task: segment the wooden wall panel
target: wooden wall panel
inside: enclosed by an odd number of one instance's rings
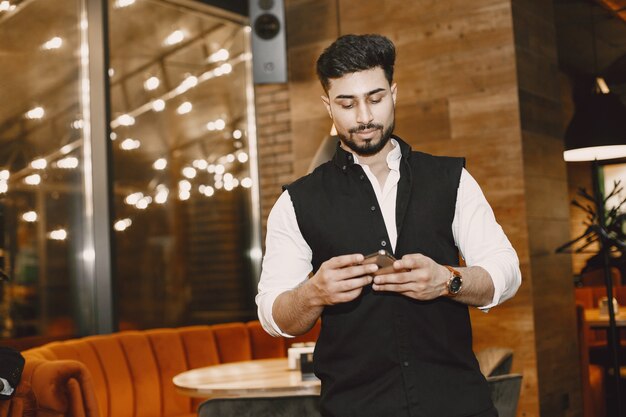
[[[572,280],[571,261],[568,256],[555,253],[555,249],[569,238],[569,218],[567,173],[565,163],[562,158],[563,147],[562,108],[552,3],[529,0],[513,0],[512,5],[516,52],[517,73],[524,167],[525,198],[527,211],[530,265],[532,280],[532,292],[540,414],[547,416],[582,416],[581,405],[580,376]]]

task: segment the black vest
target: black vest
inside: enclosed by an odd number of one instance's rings
[[[471,416],[492,408],[489,390],[472,351],[471,325],[467,306],[445,298],[422,302],[398,294],[375,292],[369,287],[353,302],[326,307],[322,315],[322,328],[314,356],[315,373],[322,381],[321,406],[323,415],[335,417],[434,417]],[[299,227],[313,254],[312,263],[314,273],[328,258],[349,253],[369,254],[382,248],[391,251],[384,222],[373,188],[361,166],[354,164],[351,154],[339,147],[333,159],[287,187],[293,203]],[[459,181],[464,162],[461,158],[439,157],[412,151],[406,143],[395,137],[400,144],[402,153],[396,207],[398,238],[394,255],[398,258],[411,253],[421,253],[441,264],[458,265],[458,253],[451,230]]]

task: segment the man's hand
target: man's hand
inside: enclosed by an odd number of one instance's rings
[[[378,270],[378,266],[374,264],[363,265],[359,264],[365,259],[362,254],[352,254],[350,255],[344,255],[332,258],[322,264],[317,272],[308,282],[311,299],[315,304],[322,306],[330,305],[348,302],[357,298],[361,293],[363,287],[372,283],[373,276],[369,275]]]
[[[451,277],[449,270],[428,257],[421,254],[409,254],[404,256],[399,260],[395,261],[393,265],[396,272],[375,276],[372,290],[396,292],[417,300],[430,300],[447,294],[447,283]],[[452,298],[457,302],[474,306],[486,306],[492,302],[495,290],[493,280],[487,271],[478,265],[464,268],[454,268],[461,272],[463,279],[463,285],[461,291]]]
[[[421,254],[409,254],[394,262],[393,266],[396,272],[377,276],[374,279],[373,289],[376,291],[384,291],[397,292],[414,299],[421,300],[431,300],[447,293],[446,284],[450,277],[450,273],[446,268],[432,260],[432,259]]]
[[[301,285],[291,290],[281,293],[276,299],[272,308],[272,314],[277,324],[283,332],[292,335],[300,335],[309,330],[320,316],[325,306],[352,301],[360,295],[363,287],[373,282],[371,274],[377,270],[378,266],[373,264],[361,265],[364,259],[363,254],[352,254],[335,257],[323,263],[315,274]]]

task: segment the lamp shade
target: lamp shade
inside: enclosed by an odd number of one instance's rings
[[[584,100],[577,104],[575,113],[565,133],[565,143],[564,160],[569,161],[586,161],[612,159],[626,157],[626,107],[617,96],[611,93],[604,94],[600,93],[593,93]]]

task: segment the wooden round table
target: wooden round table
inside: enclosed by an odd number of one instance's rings
[[[188,396],[204,398],[219,398],[306,395],[320,395],[320,381],[316,379],[303,381],[300,371],[288,369],[288,358],[278,358],[229,363],[190,370],[177,375],[173,378],[173,382],[179,392]]]

